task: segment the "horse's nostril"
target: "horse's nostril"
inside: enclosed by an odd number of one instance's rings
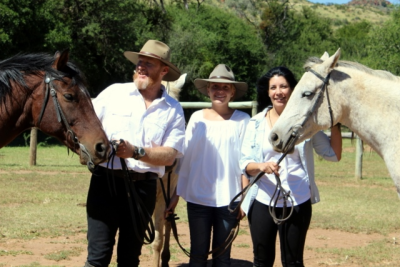
[[[271,136],[271,141],[276,142],[279,138],[277,134],[275,133],[271,133],[270,138]]]

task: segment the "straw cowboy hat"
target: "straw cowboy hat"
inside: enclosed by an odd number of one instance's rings
[[[124,56],[130,61],[136,65],[137,65],[139,56],[144,56],[158,59],[169,67],[169,71],[163,78],[164,81],[173,81],[178,80],[181,74],[179,69],[174,65],[170,61],[170,49],[165,43],[155,40],[148,40],[142,48],[140,52],[136,52],[126,51],[124,52]]]
[[[195,79],[194,83],[196,88],[202,93],[207,96],[208,96],[207,89],[207,84],[208,82],[219,83],[231,83],[235,85],[236,90],[234,99],[237,99],[243,96],[246,92],[248,88],[247,84],[248,83],[235,81],[234,73],[232,71],[229,67],[224,64],[218,64],[214,69],[209,76],[209,79]]]

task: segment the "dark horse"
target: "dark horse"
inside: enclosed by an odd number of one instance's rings
[[[95,113],[90,96],[84,84],[84,80],[78,68],[69,61],[69,52],[67,50],[61,53],[57,52],[54,56],[41,53],[35,54],[24,54],[15,56],[0,62],[0,148],[6,145],[22,132],[33,127],[37,127],[43,132],[56,138],[74,152],[80,155],[80,164],[87,164],[91,171],[96,164],[106,161],[110,148],[108,139],[102,128],[102,125]]]

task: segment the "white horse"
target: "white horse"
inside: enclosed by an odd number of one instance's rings
[[[332,57],[325,55],[321,58],[309,58],[305,65],[306,71],[292,93],[285,109],[271,131],[269,140],[276,151],[283,152],[292,150],[291,137],[296,140],[296,144],[310,137],[317,132],[328,128],[337,123],[341,123],[348,127],[373,148],[384,160],[400,196],[400,141],[399,134],[400,126],[398,120],[400,113],[400,78],[386,71],[378,70],[373,70],[363,65],[354,62],[344,61],[339,61],[340,48]],[[328,77],[325,90],[323,80]],[[328,101],[332,111],[330,116]],[[322,97],[317,99],[320,91]]]
[[[153,252],[154,252],[153,265],[155,267],[159,267],[161,258],[162,266],[167,266],[170,258],[169,243],[170,240],[171,226],[169,222],[165,220],[164,216],[164,212],[166,207],[165,199],[162,190],[161,184],[162,183],[158,182],[157,187],[156,206],[153,215],[153,220],[155,228],[155,238],[152,244]],[[179,99],[179,94],[185,82],[186,77],[187,73],[181,75],[179,79],[173,82],[162,82],[165,87],[166,87],[168,94],[177,100]],[[177,185],[178,177],[174,172],[176,163],[171,172],[165,173],[161,180],[164,185],[166,192],[168,192],[168,175],[170,175],[170,184],[169,188],[170,196],[171,197],[173,192]],[[164,236],[164,226],[165,228],[165,239]]]

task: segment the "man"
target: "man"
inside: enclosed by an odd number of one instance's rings
[[[117,262],[119,267],[138,266],[141,250],[148,225],[155,207],[157,179],[163,176],[165,170],[165,166],[172,165],[175,159],[182,156],[185,132],[185,122],[182,108],[178,102],[168,95],[161,81],[170,81],[177,80],[180,76],[180,70],[170,62],[170,48],[164,43],[153,40],[148,40],[140,52],[125,51],[124,56],[136,65],[133,83],[114,84],[105,89],[93,102],[97,115],[102,122],[105,132],[111,140],[118,140],[115,157],[97,167],[92,176],[87,199],[88,243],[88,255],[85,267],[107,267],[111,260],[116,234],[119,230],[117,253]]]

